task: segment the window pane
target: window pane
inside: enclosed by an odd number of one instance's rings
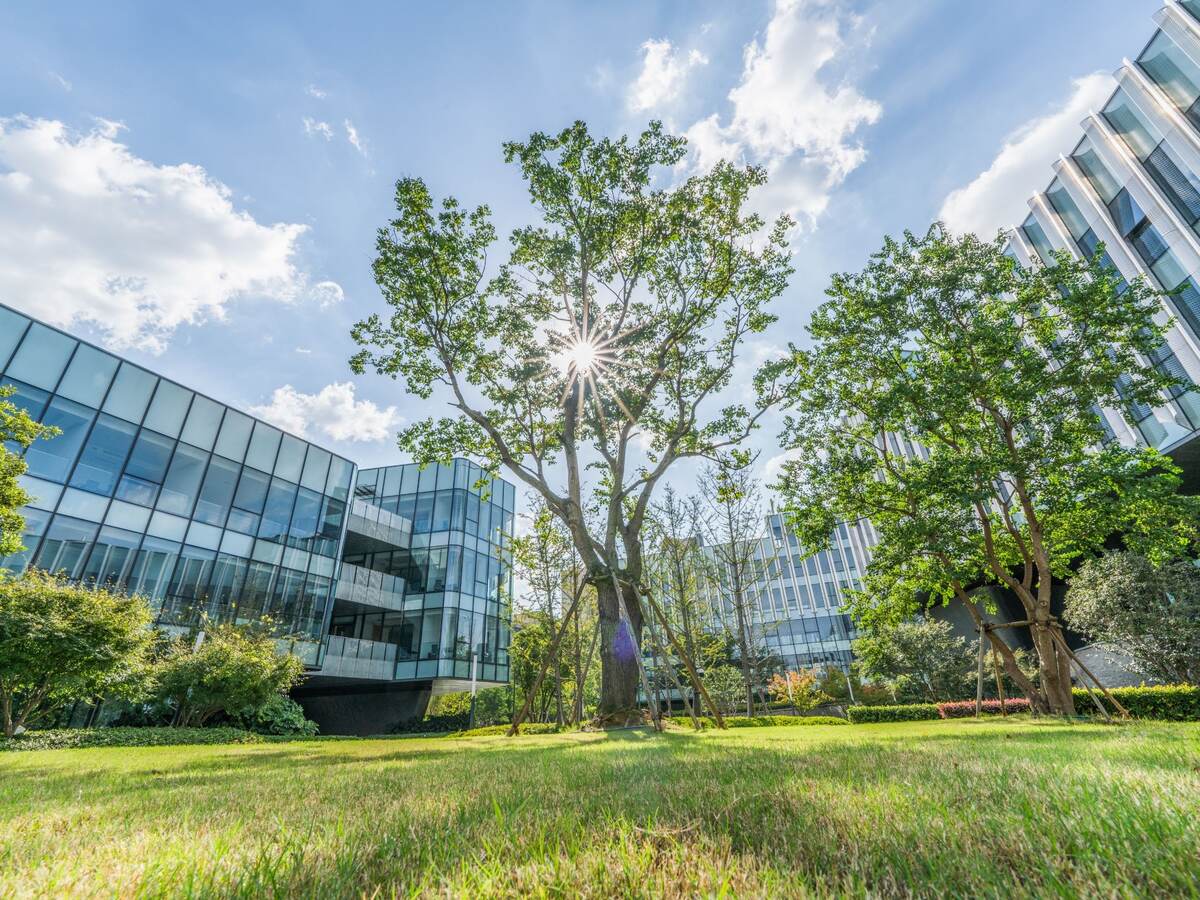
[[[89,437],[70,481],[72,486],[108,496],[114,491],[123,465],[133,443],[137,429],[134,425],[109,415],[101,414]]]
[[[174,442],[165,436],[143,429],[138,437],[117,490],[117,498],[147,506],[153,506],[156,500],[169,463]]]
[[[206,450],[211,450],[220,425],[224,407],[205,397],[196,395],[193,400],[181,438],[188,443]]]
[[[3,370],[21,338],[29,325],[29,319],[13,310],[0,307],[0,372]]]
[[[87,345],[81,344],[73,357],[57,392],[69,398],[99,409],[119,362],[117,358]]]
[[[299,482],[305,455],[306,445],[301,441],[290,435],[284,434],[281,443],[273,474],[277,477],[293,482]]]
[[[251,418],[233,409],[227,409],[221,427],[215,450],[220,455],[238,462],[242,461],[247,447],[254,422]]]
[[[332,460],[326,486],[325,493],[342,500],[347,500],[349,495],[349,486],[353,471],[353,465],[346,460],[335,456]]]
[[[85,553],[95,536],[99,526],[95,524],[58,515],[52,522],[33,565],[38,568],[55,573],[63,573],[70,578],[77,578],[82,567]]]
[[[259,537],[270,541],[282,543],[287,533],[297,490],[297,486],[273,477],[268,493],[261,525],[259,531]]]
[[[281,437],[281,432],[274,428],[262,422],[256,422],[254,428],[245,462],[252,467],[269,473],[273,470],[276,456]]]
[[[1155,149],[1162,139],[1160,134],[1147,122],[1142,114],[1134,106],[1123,90],[1118,90],[1104,111],[1103,116],[1109,124],[1122,138],[1139,160],[1143,160]]]
[[[133,565],[142,536],[137,533],[111,527],[102,527],[81,575],[83,581],[113,588],[122,589]]]
[[[258,530],[260,518],[266,499],[270,481],[269,476],[254,469],[244,468],[241,475],[233,501],[234,508],[230,515],[227,527],[246,534],[255,534]]]
[[[305,488],[300,488],[296,500],[289,530],[289,545],[295,547],[309,548],[311,541],[317,534],[319,527],[322,498],[320,494]]]
[[[306,487],[318,492],[322,492],[326,482],[331,456],[329,452],[315,446],[309,445],[300,482],[302,486]]]
[[[1048,200],[1057,213],[1071,235],[1077,239],[1083,235],[1089,228],[1086,220],[1060,180],[1056,178],[1052,183],[1046,194]]]
[[[1031,214],[1022,225],[1022,230],[1026,237],[1034,247],[1042,262],[1049,265],[1054,263],[1053,255],[1054,250],[1043,229]]]
[[[114,383],[103,407],[104,411],[132,422],[140,424],[157,380],[156,376],[126,362],[122,362]]]
[[[192,393],[175,384],[161,379],[143,425],[171,437],[178,437],[192,397]]]
[[[1173,155],[1166,144],[1162,144],[1149,155],[1145,162],[1146,170],[1168,198],[1174,207],[1189,224],[1195,225],[1200,218],[1200,183],[1194,174]]]
[[[6,400],[21,409],[25,410],[31,418],[36,420],[40,418],[50,398],[50,393],[26,384],[5,378],[3,384],[15,389],[15,393],[9,395]]]
[[[128,582],[128,591],[132,594],[138,594],[154,600],[160,600],[165,596],[168,582],[174,568],[174,561],[180,549],[180,545],[172,541],[147,535],[143,541]]]
[[[1160,31],[1147,47],[1138,61],[1145,72],[1170,98],[1179,109],[1186,110],[1200,95],[1200,72],[1190,58],[1164,33]]]
[[[163,484],[157,509],[182,516],[189,516],[195,502],[208,457],[207,453],[181,442],[177,447]]]
[[[16,573],[23,572],[28,562],[46,528],[51,516],[49,512],[26,507],[22,512],[25,524],[21,540],[24,549],[6,557],[0,558],[0,568]]]
[[[38,440],[31,446],[26,456],[29,474],[59,482],[65,481],[77,454],[83,442],[95,413],[92,409],[63,398],[53,398],[43,417],[43,423],[61,429],[61,434],[49,440]]]
[[[1145,220],[1145,214],[1134,200],[1127,190],[1122,189],[1116,195],[1108,207],[1120,234],[1126,237]]]
[[[34,321],[7,370],[7,376],[47,390],[54,390],[73,350],[77,344],[75,340]]]
[[[218,526],[223,526],[233,498],[239,475],[239,466],[221,458],[214,456],[205,476],[193,518],[203,522]]]

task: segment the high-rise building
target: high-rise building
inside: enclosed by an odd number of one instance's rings
[[[1200,378],[1200,181],[1200,1],[1170,0],[1155,16],[1158,28],[1134,61],[1127,61],[1115,72],[1117,87],[1104,106],[1083,120],[1080,141],[1054,164],[1054,176],[1045,189],[1029,200],[1030,215],[1011,232],[1009,251],[1023,266],[1049,261],[1056,249],[1090,257],[1102,243],[1109,261],[1127,281],[1141,275],[1160,289],[1178,292],[1164,300],[1158,319],[1171,325],[1164,343],[1147,362],[1176,379],[1178,385],[1154,408],[1128,403],[1124,409],[1097,410],[1109,441],[1156,447],[1174,458],[1185,470],[1185,490],[1200,487],[1200,440],[1200,395],[1189,390]]]
[[[413,464],[357,471],[353,462],[0,304],[0,383],[16,390],[10,400],[62,433],[27,450],[24,551],[0,561],[11,572],[32,566],[147,596],[160,629],[182,633],[203,621],[243,623],[267,618],[312,674],[297,696],[329,731],[383,731],[422,712],[430,693],[463,686],[474,672],[481,683],[506,683],[514,488],[463,459],[421,470]]]

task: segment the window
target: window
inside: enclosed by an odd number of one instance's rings
[[[109,415],[101,414],[88,439],[70,482],[71,486],[111,497],[116,487],[122,467],[133,443],[137,429],[135,425]]]
[[[251,418],[233,409],[226,409],[215,448],[216,453],[235,462],[241,462],[246,452],[254,422]]]
[[[140,534],[122,529],[110,527],[102,527],[80,577],[83,581],[122,590],[131,570],[142,538]]]
[[[1162,89],[1176,107],[1195,123],[1198,119],[1195,107],[1197,99],[1200,95],[1200,69],[1164,32],[1159,31],[1138,59],[1138,64],[1151,80]]]
[[[1058,214],[1070,234],[1077,240],[1091,228],[1075,202],[1070,196],[1065,186],[1059,178],[1055,178],[1046,192],[1046,196],[1050,204]]]
[[[137,424],[141,422],[158,379],[148,372],[123,361],[102,409],[106,412]]]
[[[196,506],[194,518],[200,521],[220,527],[224,525],[237,484],[240,467],[230,461],[214,456],[205,475]]]
[[[271,479],[266,474],[247,467],[242,470],[233,501],[233,507],[228,520],[227,527],[245,534],[257,534],[261,516],[265,503]]]
[[[282,433],[276,429],[261,422],[255,422],[253,431],[246,457],[246,464],[262,471],[270,473],[274,468],[275,461]]]
[[[190,404],[192,396],[191,392],[171,382],[160,380],[144,422],[145,426],[173,438],[178,437]]]
[[[0,371],[4,370],[10,357],[30,325],[30,320],[16,312],[0,306]]]
[[[225,408],[207,398],[197,395],[193,400],[181,437],[187,443],[205,450],[212,450]]]
[[[169,463],[174,442],[162,435],[143,429],[137,439],[123,475],[118,485],[117,498],[146,506],[153,506],[156,500]]]
[[[1106,205],[1110,203],[1121,189],[1120,185],[1098,156],[1090,137],[1086,137],[1077,146],[1071,158]]]
[[[78,342],[35,321],[31,326],[7,369],[7,376],[52,392],[55,388]]]
[[[62,483],[66,480],[76,456],[87,434],[95,413],[92,409],[61,397],[56,397],[51,401],[42,418],[44,424],[59,428],[62,433],[53,439],[37,441],[30,446],[26,456],[29,474]]]
[[[101,405],[118,365],[118,360],[112,356],[89,346],[80,344],[58,388],[58,393],[78,402],[97,408]]]
[[[265,540],[283,543],[287,534],[297,490],[297,486],[274,477],[270,484],[258,536]]]
[[[46,534],[33,565],[38,568],[54,573],[63,573],[69,578],[78,578],[82,568],[85,553],[95,537],[98,528],[96,524],[59,515],[54,518]]]
[[[273,474],[277,477],[296,483],[300,481],[301,473],[304,461],[306,445],[295,437],[285,434],[282,438]]]
[[[307,548],[317,533],[320,521],[321,495],[305,488],[299,488],[289,529],[289,546]]]
[[[208,459],[209,454],[187,444],[179,443],[169,466],[158,501],[157,509],[181,516],[190,516],[197,497]]]

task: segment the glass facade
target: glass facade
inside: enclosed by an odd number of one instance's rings
[[[355,500],[400,521],[395,533],[411,535],[406,541],[392,542],[356,533],[353,514],[344,556],[346,565],[330,627],[331,637],[353,642],[333,649],[393,665],[395,680],[441,677],[469,678],[473,655],[478,663],[477,677],[484,682],[508,681],[512,583],[511,541],[515,508],[515,488],[506,481],[489,479],[480,467],[461,459],[423,469],[411,464],[359,471],[354,491]]]
[[[35,443],[26,454],[27,471],[22,483],[33,499],[26,509],[25,551],[0,561],[1,566],[17,572],[31,565],[89,582],[142,593],[152,601],[160,627],[187,628],[206,616],[218,621],[247,621],[269,616],[283,635],[297,638],[297,654],[314,663],[330,606],[355,468],[351,462],[0,305],[0,383],[16,388],[12,400],[41,422],[61,429],[61,436]]]

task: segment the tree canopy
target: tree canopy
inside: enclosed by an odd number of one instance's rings
[[[637,648],[642,621],[638,589],[643,573],[642,531],[654,491],[673,464],[684,458],[710,456],[743,440],[782,397],[781,385],[765,378],[753,403],[723,398],[744,341],[773,322],[768,303],[781,293],[791,271],[785,237],[789,222],[784,216],[769,227],[744,207],[752,190],[766,182],[763,170],[720,163],[704,174],[672,180],[687,143],[653,123],[637,138],[597,138],[580,121],[556,134],[539,133],[504,145],[504,156],[523,176],[537,221],[512,231],[507,259],[490,274],[486,263],[497,236],[486,205],[468,209],[451,197],[438,202],[419,178],[400,179],[395,188],[396,216],[379,232],[373,273],[390,310],[357,323],[352,334],[363,349],[350,361],[355,372],[374,371],[403,381],[412,394],[446,399],[450,414],[417,421],[400,432],[399,445],[422,464],[460,454],[480,460],[493,472],[502,466],[537,493],[566,527],[598,594],[601,624],[601,715],[618,715],[636,708]]]
[[[15,392],[11,386],[0,386],[0,558],[22,551],[21,539],[25,522],[18,510],[30,500],[17,481],[26,470],[25,459],[18,453],[9,448],[12,444],[24,451],[37,439],[52,437],[59,433],[57,429],[38,424],[23,410],[7,399]]]
[[[879,535],[862,593],[856,597],[854,613],[862,622],[898,621],[930,602],[964,601],[980,622],[969,588],[993,582],[1013,592],[1025,609],[1040,660],[1040,689],[1019,675],[1011,651],[992,629],[987,632],[1010,674],[1042,709],[1072,712],[1067,657],[1050,603],[1053,578],[1064,579],[1079,558],[1094,555],[1113,537],[1157,559],[1191,548],[1197,537],[1197,498],[1178,496],[1178,469],[1156,450],[1107,443],[1098,416],[1099,410],[1161,405],[1167,394],[1184,390],[1164,364],[1161,294],[1141,279],[1127,284],[1097,256],[1087,261],[1061,253],[1051,265],[1025,269],[1004,253],[1002,241],[984,242],[971,235],[955,238],[936,225],[926,235],[889,239],[861,272],[836,275],[809,327],[814,345],[768,367],[773,378],[783,371],[797,376],[783,441],[795,454],[779,482],[792,520],[809,546],[824,546],[835,522],[869,519]]]

